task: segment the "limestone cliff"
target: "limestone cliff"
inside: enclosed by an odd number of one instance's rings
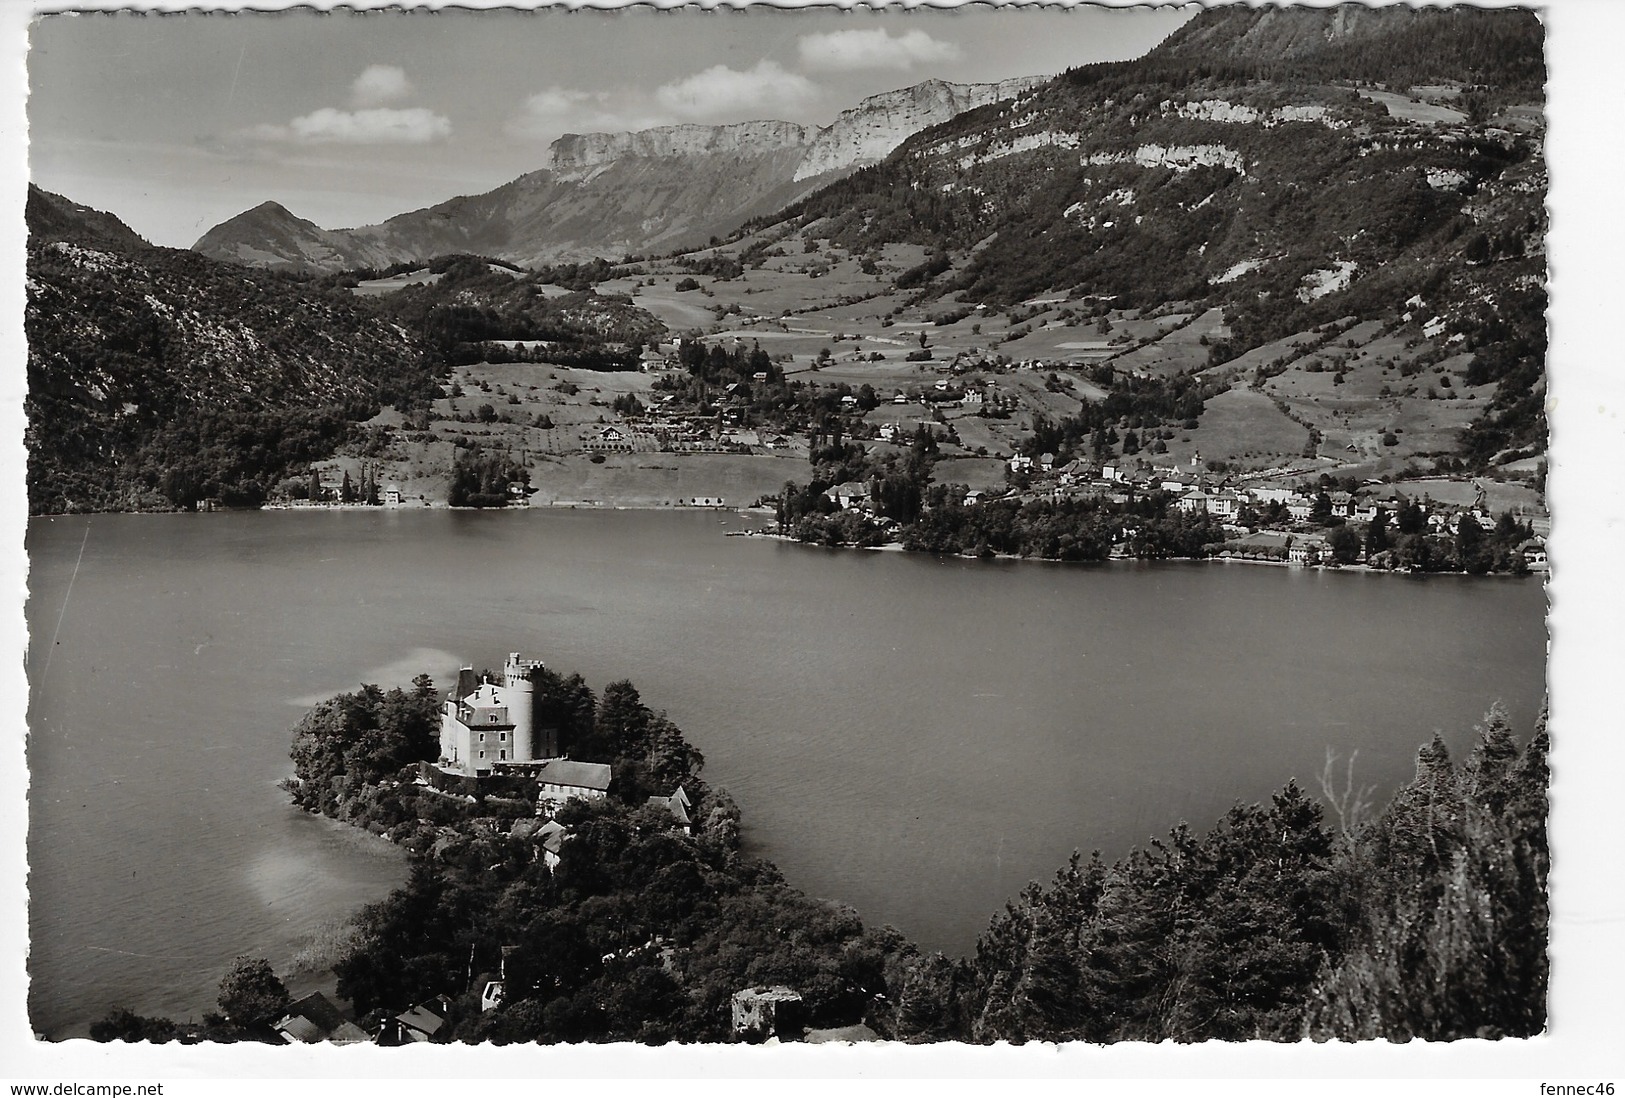
[[[729,233],[749,219],[770,214],[844,174],[883,158],[912,134],[972,108],[1020,93],[1043,81],[1037,77],[965,86],[934,81],[868,98],[826,128],[769,120],[715,126],[684,124],[629,133],[566,134],[552,144],[547,166],[484,194],[462,197],[356,229],[325,230],[269,202],[211,229],[193,247],[204,254],[250,265],[328,271],[422,260],[454,252],[474,252],[528,265],[670,251]]]
[[[821,131],[793,177],[798,181],[833,172],[846,171],[882,160],[911,135],[974,108],[1017,96],[1045,81],[1041,76],[981,84],[953,84],[937,80],[866,98],[858,106],[842,113],[832,125]]]
[[[761,155],[787,149],[800,149],[810,145],[821,132],[813,127],[768,120],[717,126],[689,124],[657,128],[631,133],[566,134],[551,145],[549,167],[561,181],[573,174],[629,157],[654,158],[689,158],[720,155]]]

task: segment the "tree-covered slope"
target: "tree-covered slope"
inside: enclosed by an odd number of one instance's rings
[[[1444,78],[1528,98],[1539,98],[1545,77],[1540,24],[1529,10],[1346,5],[1320,9],[1230,5],[1211,9],[1178,30],[1154,50],[1150,57],[1164,61],[1187,59],[1249,67],[1260,76],[1320,80],[1359,80],[1406,87]]]
[[[665,333],[665,325],[625,296],[596,294],[594,285],[612,276],[612,268],[602,260],[523,271],[472,255],[445,255],[430,261],[426,270],[438,277],[369,300],[371,309],[422,337],[426,345],[452,362],[475,361],[484,350],[479,344],[497,340],[546,340],[548,360],[557,364],[609,369],[636,369],[637,347]],[[325,280],[334,285],[355,285],[357,271]],[[411,264],[397,264],[391,271],[409,269]]]
[[[1545,166],[1538,110],[1543,69],[1539,23],[1527,12],[1226,8],[1206,11],[1144,59],[1082,67],[1018,99],[973,110],[913,137],[887,159],[789,208],[780,220],[863,253],[897,241],[925,245],[935,256],[909,282],[923,293],[1006,307],[1045,293],[1102,309],[1170,305],[1224,308],[1230,336],[1213,347],[1213,366],[1270,341],[1346,317],[1437,326],[1427,337],[1477,353],[1476,377],[1503,381],[1501,394],[1466,447],[1481,461],[1517,447],[1543,445]]]
[[[31,512],[190,507],[207,498],[238,504],[258,504],[279,477],[332,451],[354,421],[374,415],[381,404],[411,405],[432,393],[431,360],[408,331],[378,316],[346,292],[327,292],[183,251],[148,247],[113,218],[31,189],[25,327],[28,344],[28,489]]]
[[[966,972],[942,982],[933,1026],[956,1026],[977,1040],[1388,1040],[1528,1037],[1545,1027],[1547,983],[1547,738],[1542,727],[1520,748],[1500,710],[1492,710],[1459,767],[1438,736],[1419,751],[1416,774],[1380,814],[1369,814],[1357,791],[1328,778],[1327,797],[1341,817],[1328,828],[1322,807],[1291,784],[1266,806],[1238,806],[1203,836],[1184,827],[1111,865],[1076,858],[1046,887],[1034,884],[993,920]]]

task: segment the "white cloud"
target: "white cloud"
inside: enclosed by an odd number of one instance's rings
[[[748,114],[752,117],[766,117],[777,111],[798,109],[817,94],[817,87],[805,77],[785,70],[775,62],[765,60],[742,72],[719,64],[682,80],[661,87],[655,92],[657,102],[669,111],[686,118],[699,119],[726,114]]]
[[[803,36],[797,43],[802,64],[811,69],[842,71],[865,69],[890,69],[907,70],[918,64],[959,59],[963,53],[956,44],[938,41],[922,30],[912,29],[894,38],[884,28],[844,30]]]
[[[382,106],[412,95],[413,88],[403,69],[392,65],[370,65],[351,83],[351,109],[324,107],[283,124],[262,124],[240,132],[252,141],[268,143],[372,145],[397,144],[426,144],[449,137],[452,127],[449,119],[425,107],[399,108]]]
[[[296,118],[286,125],[260,125],[247,132],[249,136],[262,141],[290,142],[306,144],[344,144],[367,145],[390,144],[426,144],[449,136],[451,132],[450,120],[425,108],[390,109],[378,108],[349,111],[332,108],[321,108],[307,115]]]
[[[567,89],[556,85],[526,99],[525,114],[540,119],[563,118],[577,112],[585,103],[604,103],[608,98],[606,93],[594,93],[573,89]]]
[[[568,132],[579,133],[636,131],[672,122],[670,116],[656,116],[643,112],[610,109],[611,96],[604,92],[588,92],[555,85],[527,98],[519,112],[505,123],[505,131],[515,137],[550,140]]]
[[[374,108],[406,98],[412,91],[412,86],[401,67],[389,65],[372,65],[363,71],[352,84],[351,105],[357,108]]]

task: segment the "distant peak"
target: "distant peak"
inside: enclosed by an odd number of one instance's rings
[[[291,219],[301,221],[305,220],[296,216],[284,206],[275,200],[267,200],[247,211],[242,216],[250,216],[257,215]]]

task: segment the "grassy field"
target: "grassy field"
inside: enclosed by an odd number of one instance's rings
[[[1423,478],[1394,483],[1393,489],[1413,499],[1425,499],[1458,506],[1466,506],[1473,503],[1480,488],[1484,491],[1486,507],[1495,515],[1507,510],[1517,514],[1543,513],[1543,506],[1538,492],[1529,485],[1513,482],[1501,482],[1486,478],[1477,478],[1471,481],[1450,480],[1443,478]]]
[[[1308,430],[1281,412],[1267,395],[1242,388],[1235,388],[1210,399],[1196,429],[1178,431],[1176,439],[1168,442],[1168,454],[1158,461],[1174,461],[1186,468],[1198,452],[1203,461],[1223,461],[1233,469],[1247,471],[1276,468],[1294,462],[1302,456],[1308,437]]]
[[[1169,377],[1181,372],[1201,369],[1207,364],[1209,344],[1225,337],[1226,332],[1221,309],[1212,309],[1190,319],[1189,323],[1169,331],[1153,342],[1113,357],[1112,364],[1119,370],[1159,377]]]
[[[1361,88],[1356,90],[1361,97],[1380,103],[1394,119],[1434,124],[1457,124],[1467,120],[1466,114],[1437,102],[1393,92]],[[1424,89],[1411,89],[1416,93]]]
[[[1408,377],[1404,371],[1433,348],[1429,342],[1394,334],[1380,335],[1353,348],[1347,347],[1351,332],[1321,352],[1303,356],[1283,373],[1265,380],[1264,391],[1286,404],[1293,414],[1318,428],[1323,434],[1322,452],[1350,465],[1391,471],[1413,457],[1454,450],[1461,432],[1478,414],[1493,394],[1494,386],[1467,386],[1461,376],[1471,356],[1455,355]]]
[[[1060,419],[1107,394],[1086,377],[1094,365],[1108,361],[1119,371],[1164,378],[1192,370],[1230,383],[1232,389],[1209,400],[1198,427],[1173,429],[1164,455],[1144,449],[1135,457],[1157,467],[1215,462],[1242,474],[1271,471],[1289,483],[1324,472],[1363,478],[1406,475],[1431,467],[1427,455],[1454,451],[1461,431],[1483,409],[1494,389],[1463,384],[1468,355],[1455,354],[1419,370],[1417,360],[1440,352],[1411,325],[1392,329],[1378,321],[1293,334],[1209,369],[1210,346],[1228,335],[1219,309],[1112,310],[1102,323],[1091,306],[1060,292],[1041,295],[1012,308],[976,308],[948,297],[893,289],[897,275],[925,260],[925,248],[893,244],[866,257],[830,245],[815,224],[771,241],[770,254],[735,278],[718,280],[671,260],[645,261],[627,277],[600,284],[599,292],[626,295],[677,333],[700,332],[706,339],[758,344],[796,382],[821,387],[871,385],[883,403],[864,417],[872,427],[895,422],[910,432],[937,412],[922,397],[962,359],[957,381],[978,384],[1016,404],[1008,419],[981,418],[978,406],[938,409],[958,434],[961,446],[943,445],[936,479],[989,490],[1004,485],[1004,461],[1029,435],[1035,414]],[[660,452],[653,436],[621,421],[612,402],[628,393],[650,407],[659,400],[652,375],[575,370],[546,365],[497,361],[458,368],[426,431],[399,430],[394,448],[381,457],[380,479],[427,499],[442,500],[459,441],[507,452],[530,467],[536,505],[671,506],[703,496],[742,506],[808,474],[804,439],[787,451],[740,455],[677,455]],[[1447,123],[1454,113],[1440,89],[1416,89],[1416,96],[1368,93],[1402,117]],[[589,456],[583,445],[613,423],[632,438],[633,453]],[[362,284],[357,293],[383,293],[435,277],[423,271]],[[976,368],[973,363],[999,357],[1047,362],[1041,370]],[[756,241],[749,238],[694,255],[739,256]],[[1322,436],[1316,453],[1305,456],[1311,426]],[[1272,374],[1252,389],[1259,367]],[[924,347],[930,360],[906,360]],[[686,278],[698,288],[677,291]]]
[[[431,284],[440,280],[441,274],[431,273],[426,269],[404,273],[386,278],[361,281],[351,291],[359,296],[381,296],[411,285]]]
[[[809,470],[805,456],[782,454],[747,455],[638,453],[605,455],[603,464],[594,464],[587,455],[545,456],[531,463],[532,506],[587,505],[650,507],[678,506],[696,497],[721,498],[728,507],[746,507],[762,496],[777,494],[788,480],[805,481]]]

